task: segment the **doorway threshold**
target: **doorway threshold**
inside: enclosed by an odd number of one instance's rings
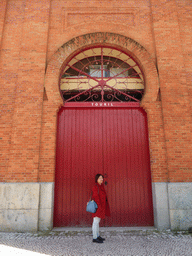
[[[113,232],[113,231],[117,232],[121,232],[142,231],[154,231],[158,229],[153,226],[148,226],[144,227],[101,227],[99,228],[101,232]],[[64,232],[73,231],[82,232],[80,231],[85,231],[87,232],[92,230],[92,227],[55,227],[51,230],[53,231]]]

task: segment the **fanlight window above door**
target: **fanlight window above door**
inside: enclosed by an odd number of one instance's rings
[[[61,74],[60,85],[60,89],[64,102],[101,101],[101,102],[116,101],[122,102],[133,101],[139,102],[141,99],[144,92],[144,79],[141,70],[136,62],[127,54],[116,49],[107,47],[96,47],[88,49],[82,51],[76,55],[67,63],[65,65]]]

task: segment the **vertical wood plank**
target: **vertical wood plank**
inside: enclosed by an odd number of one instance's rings
[[[136,108],[86,108],[82,109],[78,108],[65,108],[58,116],[57,153],[56,165],[54,226],[91,226],[92,222],[91,214],[86,213],[85,209],[94,181],[94,177],[96,173],[101,173],[108,176],[103,180],[109,183],[105,186],[107,192],[111,210],[111,217],[101,224],[108,226],[141,226],[153,225],[152,196],[147,128],[147,117],[143,110]]]

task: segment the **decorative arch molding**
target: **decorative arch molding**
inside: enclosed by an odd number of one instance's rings
[[[61,46],[58,50],[52,57],[47,66],[45,83],[45,87],[48,98],[48,100],[59,107],[59,106],[64,105],[60,94],[59,85],[59,79],[60,73],[62,69],[63,63],[69,59],[73,55],[78,51],[86,47],[91,46],[99,45],[115,47],[120,49],[126,52],[134,59],[135,59],[140,66],[143,72],[145,79],[145,93],[143,98],[141,102],[141,106],[145,108],[145,103],[155,102],[157,99],[159,88],[158,75],[156,67],[150,55],[144,47],[134,40],[125,36],[117,34],[105,32],[99,32],[95,33],[91,33],[74,38],[69,41]]]
[[[163,121],[162,114],[161,101],[159,101],[159,86],[158,75],[155,64],[152,58],[145,48],[137,42],[130,38],[117,34],[100,32],[79,36],[62,45],[49,61],[47,65],[45,81],[45,88],[43,106],[41,141],[39,176],[39,181],[45,182],[46,181],[54,181],[55,173],[56,145],[57,123],[57,112],[63,104],[63,100],[61,96],[59,86],[60,74],[65,63],[77,53],[84,48],[96,46],[100,45],[114,47],[126,52],[139,64],[145,79],[145,93],[139,105],[144,108],[147,113],[148,119],[149,145],[150,149],[150,157],[151,165],[152,181],[160,181],[159,173],[160,171],[163,177],[161,181],[166,181],[167,170],[166,157],[166,147],[164,137]],[[162,158],[158,158],[160,154]]]

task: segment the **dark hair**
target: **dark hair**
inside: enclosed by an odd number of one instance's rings
[[[104,179],[104,176],[101,174],[96,174],[95,178],[95,182],[96,184],[98,179],[101,175]]]

